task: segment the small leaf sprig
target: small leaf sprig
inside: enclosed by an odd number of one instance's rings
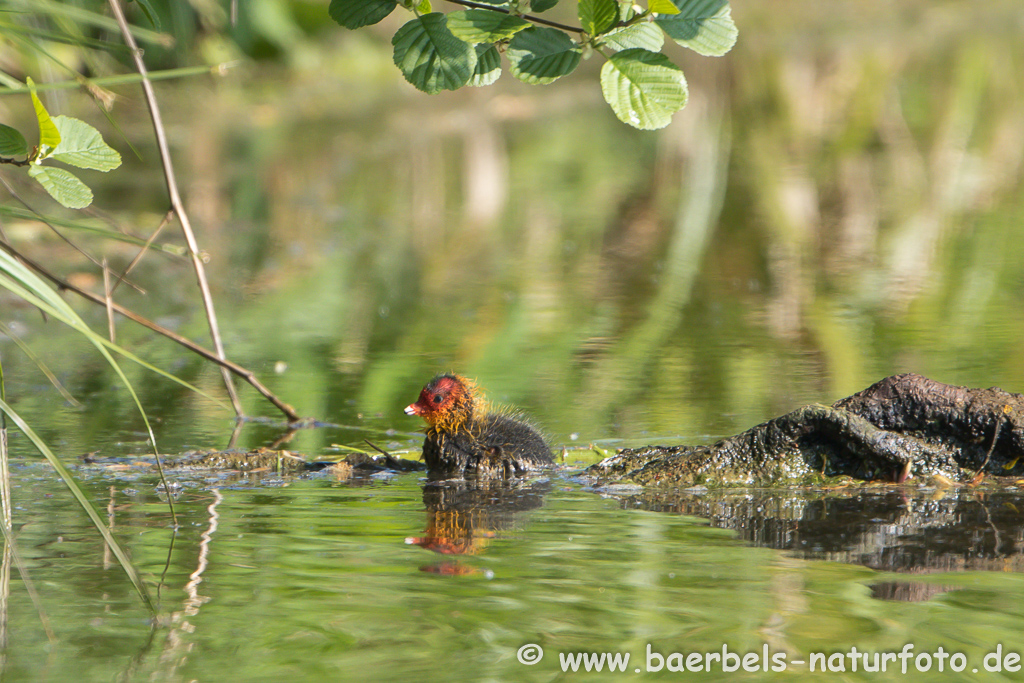
[[[22,133],[11,126],[0,124],[0,162],[28,168],[28,175],[40,183],[53,198],[67,208],[80,209],[90,205],[94,197],[91,189],[74,174],[61,167],[42,164],[47,160],[55,160],[74,167],[106,172],[121,166],[121,157],[117,151],[108,146],[97,129],[81,120],[61,115],[51,117],[39,98],[33,81],[30,77],[27,81],[39,128],[39,144],[31,149]]]

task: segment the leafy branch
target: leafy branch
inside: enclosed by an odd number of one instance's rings
[[[627,0],[576,0],[579,28],[535,16],[556,6],[559,0],[508,0],[491,3],[468,0],[448,0],[467,9],[445,13],[433,11],[429,0],[330,0],[329,13],[340,25],[353,30],[381,22],[401,4],[415,16],[398,29],[393,38],[394,62],[413,86],[429,94],[471,86],[492,85],[501,76],[503,53],[512,77],[530,84],[548,84],[574,72],[582,59],[596,53],[605,58],[600,77],[603,96],[619,119],[636,128],[651,130],[667,126],[673,114],[684,107],[689,95],[683,71],[664,54],[665,37],[704,56],[722,56],[734,46],[738,34],[727,0],[646,0],[646,8]]]
[[[107,172],[120,166],[121,158],[118,152],[106,144],[98,130],[81,120],[65,116],[51,117],[39,98],[32,80],[27,80],[39,128],[39,143],[30,150],[23,134],[14,128],[0,123],[0,162],[28,168],[28,175],[40,183],[54,199],[66,207],[80,209],[92,203],[93,193],[78,177],[63,168],[41,164],[44,160],[53,159],[78,168]]]

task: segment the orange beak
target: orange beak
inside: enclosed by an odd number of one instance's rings
[[[414,403],[407,406],[403,411],[408,415],[422,415],[422,409],[418,403]]]

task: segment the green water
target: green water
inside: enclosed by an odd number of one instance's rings
[[[118,342],[212,395],[198,396],[125,362],[164,452],[274,446],[307,457],[336,457],[373,443],[414,459],[423,435],[402,410],[434,373],[453,370],[476,378],[495,402],[522,408],[566,456],[559,470],[507,490],[425,490],[421,474],[381,475],[363,479],[172,472],[181,527],[174,531],[154,473],[129,464],[151,451],[139,413],[114,374],[92,348],[3,291],[0,315],[81,405],[68,404],[13,342],[0,336],[7,399],[69,465],[159,601],[155,622],[74,501],[22,435],[11,433],[15,537],[54,639],[52,643],[15,567],[7,600],[2,680],[617,680],[624,677],[764,679],[764,671],[676,672],[674,653],[785,654],[789,678],[906,679],[891,662],[887,673],[810,671],[811,654],[960,651],[964,672],[916,672],[910,680],[1019,680],[1020,672],[986,672],[986,652],[1024,652],[1024,501],[1016,489],[740,492],[724,494],[592,490],[574,476],[602,450],[648,443],[706,443],[811,402],[830,403],[895,372],[917,372],[943,382],[1024,392],[1024,127],[1024,54],[1018,2],[962,3],[905,2],[896,18],[889,3],[868,1],[827,8],[815,3],[733,3],[742,39],[719,61],[677,54],[690,82],[691,104],[660,134],[623,128],[599,100],[592,60],[570,79],[533,89],[503,78],[497,90],[426,97],[409,91],[392,67],[387,41],[327,40],[290,67],[254,68],[234,78],[159,85],[184,190],[208,265],[228,354],[321,427],[290,433],[272,407],[241,384],[246,413],[264,418],[235,428],[218,372],[151,334],[119,321]],[[132,90],[115,111],[144,160],[123,151],[125,169],[89,182],[116,224],[148,237],[167,208],[146,121]],[[188,262],[149,254],[131,276],[147,294],[120,288],[119,302],[209,345]],[[39,223],[4,220],[8,238],[77,282],[101,291],[102,276]],[[581,652],[630,654],[627,673],[562,672],[558,657]],[[75,240],[124,269],[136,250],[72,233]],[[107,125],[83,96],[64,103],[99,127]],[[95,330],[106,330],[105,315],[69,298]],[[543,647],[543,659],[527,666],[516,656],[529,643]],[[108,464],[80,467],[86,452]],[[159,239],[178,244],[173,226]]]
[[[159,586],[160,626],[151,632],[149,618],[117,567],[105,566],[101,544],[73,503],[37,468],[19,468],[15,474],[19,547],[59,641],[49,645],[18,579],[13,582],[5,675],[9,680],[394,680],[552,680],[560,677],[559,653],[630,653],[629,675],[658,665],[646,655],[701,652],[784,653],[792,674],[814,679],[805,661],[815,652],[897,652],[912,642],[915,656],[925,652],[962,652],[974,668],[995,645],[1019,652],[1024,596],[1019,574],[1002,572],[940,573],[926,580],[947,590],[922,603],[885,601],[872,597],[872,585],[908,577],[835,562],[799,559],[789,552],[753,547],[698,517],[636,509],[586,490],[562,473],[519,488],[497,504],[476,511],[469,553],[446,555],[424,550],[406,540],[438,532],[437,517],[424,511],[423,481],[415,474],[349,485],[325,476],[301,480],[191,481],[176,501],[182,527],[173,535],[149,477],[126,481],[122,473],[91,477],[89,489],[100,503],[113,501],[116,532],[155,590]],[[527,667],[516,658],[521,646],[539,644],[545,653],[541,661]],[[719,666],[711,678],[761,679],[763,672],[724,674]],[[769,500],[797,502],[800,495],[775,493]],[[848,678],[870,680],[880,674],[847,674]],[[608,671],[586,676],[610,681]]]

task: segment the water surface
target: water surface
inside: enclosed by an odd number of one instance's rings
[[[631,653],[630,670],[647,667],[647,646],[667,660],[659,676],[763,677],[763,672],[668,672],[672,652],[783,653],[790,663],[816,652],[963,652],[971,681],[1020,676],[985,672],[984,655],[998,647],[1017,652],[1024,623],[1020,551],[1023,504],[1018,490],[900,488],[720,492],[592,490],[574,476],[599,448],[713,441],[810,402],[831,403],[896,372],[917,372],[943,382],[1024,391],[1024,163],[1024,67],[1018,2],[958,3],[906,2],[895,18],[888,3],[867,1],[822,12],[817,3],[743,3],[733,8],[742,39],[726,59],[677,56],[690,81],[691,102],[669,129],[652,135],[623,128],[599,100],[589,61],[577,77],[536,89],[502,79],[497,90],[426,97],[411,92],[391,70],[389,46],[340,40],[321,45],[311,70],[252,70],[239,79],[159,85],[184,190],[205,251],[229,355],[321,427],[289,433],[270,405],[243,387],[248,422],[237,432],[216,371],[152,334],[118,321],[118,342],[211,395],[202,397],[125,363],[165,454],[221,448],[285,448],[306,458],[335,457],[374,444],[415,458],[421,425],[401,412],[434,373],[455,370],[476,378],[494,401],[523,409],[567,455],[562,468],[511,488],[428,487],[417,473],[350,479],[172,472],[181,527],[174,531],[153,470],[127,466],[152,450],[137,410],[116,376],[89,346],[6,294],[0,294],[0,317],[49,367],[80,405],[68,404],[10,340],[0,339],[8,400],[74,470],[160,601],[153,621],[81,512],[23,436],[11,433],[16,542],[57,642],[51,644],[17,570],[12,570],[2,677],[11,680],[549,680],[561,678],[558,653]],[[146,125],[124,125],[144,156],[96,183],[97,203],[125,228],[147,237],[167,208]],[[132,275],[147,295],[121,288],[118,301],[208,345],[187,261],[149,255]],[[5,234],[65,276],[100,291],[103,277],[39,223],[5,221]],[[83,245],[123,269],[136,250],[74,234]],[[131,122],[146,120],[133,90],[114,112]],[[516,655],[529,643],[543,647],[543,660],[527,666]],[[96,329],[105,330],[104,312],[73,303]],[[80,466],[84,453],[125,467]],[[916,678],[950,680],[935,664]],[[105,127],[82,94],[82,116]],[[787,673],[812,679],[808,662]],[[879,679],[861,668],[844,679]]]
[[[898,652],[909,642],[922,651],[963,652],[975,667],[997,643],[1013,650],[1024,617],[1019,548],[1023,518],[1007,511],[1023,503],[1015,492],[984,499],[973,494],[891,490],[858,494],[796,491],[607,496],[585,489],[566,471],[512,486],[426,483],[418,473],[343,482],[328,474],[295,479],[183,476],[177,508],[183,527],[172,534],[166,507],[158,501],[152,476],[126,476],[121,470],[87,475],[89,493],[111,504],[113,528],[159,596],[161,617],[156,628],[76,506],[37,466],[15,471],[19,547],[59,641],[49,646],[19,580],[14,581],[9,606],[9,639],[5,676],[60,679],[71,670],[79,680],[208,680],[230,673],[234,680],[381,680],[412,675],[423,680],[549,680],[560,676],[558,653],[627,652],[646,675],[648,645],[657,653],[719,651],[785,653],[789,663],[819,651]],[[528,643],[542,646],[545,658],[529,667],[519,662],[516,652]],[[966,512],[971,508],[992,515],[988,528]],[[923,506],[914,521],[903,525],[899,515]],[[790,664],[792,671],[810,676],[807,665]]]

